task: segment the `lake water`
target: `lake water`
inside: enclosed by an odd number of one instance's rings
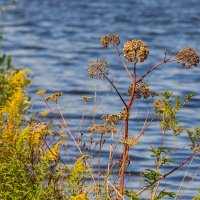
[[[18,0],[17,4],[4,13],[1,13],[0,29],[3,29],[4,37],[1,52],[5,51],[13,56],[14,63],[21,68],[27,67],[33,71],[33,78],[31,86],[28,90],[33,102],[32,111],[37,114],[47,108],[35,92],[40,89],[47,89],[49,95],[55,91],[63,91],[65,95],[60,101],[63,113],[68,120],[70,129],[74,131],[78,129],[83,109],[82,95],[88,95],[94,97],[94,91],[97,92],[96,112],[94,112],[94,105],[92,101],[88,103],[85,120],[83,124],[83,132],[92,122],[92,115],[96,115],[96,123],[102,114],[115,113],[121,110],[123,105],[119,99],[106,81],[95,81],[90,79],[86,70],[89,61],[98,58],[107,59],[111,66],[110,76],[124,97],[130,82],[113,49],[104,49],[100,47],[99,42],[100,37],[107,32],[118,33],[121,39],[120,52],[122,52],[123,43],[133,38],[142,39],[149,45],[150,53],[148,60],[142,64],[138,64],[138,77],[157,63],[163,60],[165,48],[170,49],[173,53],[187,46],[192,46],[200,53],[200,0],[165,0],[103,0],[99,1],[95,0]],[[185,70],[177,63],[164,65],[148,76],[145,80],[153,90],[158,91],[169,90],[182,97],[188,92],[193,92],[197,94],[190,103],[183,108],[178,117],[187,128],[193,128],[200,125],[200,68]],[[157,119],[142,137],[141,143],[129,152],[132,160],[129,170],[132,174],[127,183],[127,187],[135,186],[136,190],[140,189],[141,185],[136,184],[139,177],[140,172],[147,168],[150,168],[153,163],[148,150],[151,145],[158,145],[161,137],[161,132]],[[196,157],[193,161],[183,185],[181,194],[178,199],[192,199],[200,188],[199,157]],[[165,147],[177,147],[177,153],[174,159],[178,161],[161,172],[167,172],[186,158],[192,153],[188,145],[188,137],[184,134],[175,139],[170,132],[166,135]],[[142,128],[149,102],[140,100],[135,106],[130,125],[130,135],[135,136]],[[169,177],[162,181],[163,187],[176,192],[178,189],[188,165],[186,165]],[[105,163],[108,150],[105,145],[103,153],[105,161],[102,167],[106,167]],[[9,5],[9,0],[1,0],[0,6]],[[122,150],[122,145],[120,144],[115,156],[119,156]],[[74,155],[74,151],[67,151],[68,156]],[[152,116],[153,109],[152,107],[149,118]],[[89,137],[87,131],[84,136]],[[78,137],[76,131],[74,136]]]

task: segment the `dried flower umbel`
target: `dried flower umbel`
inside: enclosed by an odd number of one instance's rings
[[[107,61],[106,61],[102,59],[96,59],[98,60],[91,61],[88,66],[87,69],[88,73],[91,78],[100,79],[100,78],[104,78],[104,75],[107,75],[109,70],[109,67]]]
[[[159,95],[155,92],[150,90],[148,84],[144,82],[143,81],[140,85],[136,85],[135,97],[138,99],[142,97],[145,99],[146,99],[151,96],[152,97]],[[133,87],[133,85],[132,83],[129,87],[128,92],[128,96],[131,96],[132,91]]]
[[[113,125],[105,124],[94,124],[88,128],[88,131],[102,134],[103,135],[107,133],[115,133],[117,132],[117,128]]]
[[[83,100],[86,102],[90,100],[91,100],[92,97],[88,96],[82,96]]]
[[[107,33],[106,35],[102,36],[101,40],[100,38],[100,43],[104,48],[108,48],[110,44],[117,45],[121,44],[120,43],[119,35],[115,34],[113,34]]]
[[[122,141],[122,143],[128,146],[129,148],[137,145],[138,141],[137,139],[133,137],[129,137],[125,138],[123,136]]]
[[[49,115],[50,112],[48,111],[43,111],[39,113],[41,117],[47,117],[45,116]]]
[[[36,122],[38,123],[33,123],[31,126],[31,130],[34,132],[39,132],[45,130],[47,130],[49,126],[49,123],[45,122]]]
[[[161,113],[162,115],[165,109],[165,105],[164,101],[159,99],[160,100],[156,100],[155,99],[154,104],[156,111],[155,110],[156,114],[159,114],[160,115]]]
[[[46,90],[40,90],[35,93],[41,96],[43,96],[46,92]]]
[[[147,57],[149,53],[149,51],[148,47],[142,40],[138,40],[134,39],[134,40],[126,42],[124,45],[124,50],[123,48],[124,53],[124,57],[126,58],[128,62],[135,62],[133,63],[143,62]]]
[[[63,92],[57,92],[55,93],[54,93],[51,95],[45,98],[45,100],[46,102],[51,101],[57,102],[59,97],[63,96]]]
[[[199,62],[199,56],[197,52],[194,48],[190,47],[187,47],[183,49],[179,51],[179,52],[176,56],[177,62],[182,64],[184,66],[182,67],[188,68],[192,68],[190,67],[194,66],[196,67]]]
[[[101,117],[105,122],[113,124],[118,124],[119,122],[124,120],[126,116],[126,112],[121,112],[118,114],[108,114],[104,115]]]

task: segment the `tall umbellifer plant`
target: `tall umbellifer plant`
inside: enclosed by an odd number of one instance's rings
[[[116,93],[120,99],[124,107],[124,132],[121,140],[123,144],[123,148],[121,161],[121,165],[119,170],[120,178],[118,194],[120,199],[123,199],[124,194],[131,196],[124,188],[125,171],[128,161],[128,151],[131,146],[135,146],[146,130],[155,118],[156,115],[160,117],[160,123],[163,130],[161,143],[159,148],[151,147],[152,156],[156,158],[155,164],[156,162],[155,170],[148,170],[142,174],[148,184],[140,191],[138,193],[132,192],[133,199],[137,199],[137,196],[147,189],[151,187],[151,199],[158,199],[164,196],[173,196],[173,193],[161,191],[157,196],[160,180],[178,169],[197,154],[200,151],[199,146],[199,130],[198,128],[193,132],[183,127],[176,119],[176,114],[181,107],[190,100],[193,94],[188,94],[182,102],[179,96],[174,98],[172,104],[172,93],[168,92],[162,93],[162,98],[158,99],[154,102],[155,114],[151,120],[145,125],[137,137],[130,137],[129,132],[130,114],[135,102],[141,98],[155,97],[157,93],[150,91],[148,84],[143,81],[147,75],[163,65],[170,63],[180,63],[184,68],[191,69],[192,67],[196,67],[199,62],[199,56],[195,49],[191,47],[187,47],[172,55],[168,55],[168,51],[166,49],[164,58],[161,62],[157,64],[144,73],[141,77],[138,77],[137,72],[137,67],[148,58],[149,53],[149,49],[147,44],[141,40],[134,39],[125,43],[124,46],[123,51],[126,62],[118,49],[120,42],[119,36],[116,34],[106,34],[100,39],[100,44],[105,48],[112,46],[118,57],[121,62],[122,66],[126,71],[131,81],[131,84],[128,89],[129,99],[127,103],[117,87],[108,75],[109,69],[109,65],[106,61],[101,59],[90,62],[87,69],[90,77],[97,79],[105,78],[113,87]],[[163,148],[163,142],[165,134],[168,130],[172,130],[176,136],[177,135],[186,130],[192,143],[192,148],[194,151],[190,157],[185,160],[178,166],[167,174],[161,175],[159,172],[159,168],[173,161],[167,157],[166,148]],[[108,115],[103,117],[104,121],[111,122],[112,125],[104,124],[95,124],[88,129],[88,131],[101,133],[100,150],[101,152],[102,138],[105,132],[117,132],[113,125],[121,120],[119,115]],[[100,168],[98,171],[98,178],[100,181]],[[134,66],[128,67],[127,62]],[[100,167],[100,154],[99,156],[99,169]],[[113,146],[110,151],[112,156]],[[109,174],[109,169],[107,173]]]

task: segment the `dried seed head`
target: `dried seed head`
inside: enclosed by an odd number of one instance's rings
[[[127,137],[126,140],[123,136],[122,141],[122,143],[128,146],[128,147],[132,147],[137,145],[138,141],[136,138],[132,137]]]
[[[154,105],[156,109],[156,114],[162,114],[163,113],[165,109],[165,105],[164,101],[159,99],[160,100],[155,100],[154,103]]]
[[[109,70],[109,67],[107,61],[106,61],[102,59],[96,59],[98,60],[91,61],[88,66],[87,69],[88,73],[91,78],[100,79],[100,78],[104,78],[104,75],[107,75]]]
[[[106,35],[102,36],[101,40],[100,38],[100,43],[104,48],[108,48],[110,44],[117,45],[121,44],[120,43],[119,35],[115,34],[113,34],[107,33]]]
[[[121,121],[123,121],[124,117],[125,119],[126,113],[125,112],[121,112],[118,114],[108,114],[104,115],[101,117],[105,122],[113,124],[117,124]]]
[[[88,131],[102,134],[102,135],[108,133],[113,132],[111,133],[115,133],[117,132],[117,128],[113,125],[105,124],[94,124],[88,128]]]
[[[149,53],[149,51],[148,47],[142,40],[138,40],[134,39],[134,40],[126,42],[124,45],[124,50],[123,48],[124,53],[124,57],[126,58],[128,62],[132,62],[136,63],[139,62],[143,62],[147,57]]]
[[[82,96],[82,97],[85,102],[89,101],[92,97],[88,96]]]
[[[54,93],[51,95],[45,98],[45,100],[46,102],[51,101],[57,102],[58,98],[62,96],[63,96],[63,92],[58,92]]]
[[[42,96],[46,93],[46,90],[39,90],[35,93]]]
[[[159,95],[155,92],[150,90],[150,89],[147,83],[143,82],[142,81],[140,85],[136,85],[135,96],[138,99],[142,97],[145,99],[146,99],[151,96],[152,97]],[[128,96],[131,96],[133,87],[133,85],[132,83],[129,87],[128,92]]]
[[[45,117],[51,112],[47,111],[43,111],[39,113],[41,117]]]
[[[184,67],[189,69],[190,68],[193,66],[195,66],[196,67],[199,62],[199,56],[197,52],[194,48],[190,47],[187,47],[183,49],[179,51],[179,52],[176,56],[177,62],[182,64],[183,66]]]
[[[48,129],[49,125],[49,123],[45,122],[37,122],[39,123],[35,123],[31,124],[31,128],[30,128],[33,132],[37,133],[35,132],[40,132]]]

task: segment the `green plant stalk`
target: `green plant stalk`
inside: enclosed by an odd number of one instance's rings
[[[154,193],[152,189],[153,195],[152,196],[152,200],[156,197],[156,194],[158,190],[160,183],[160,179],[157,183],[156,188],[155,186]],[[161,152],[157,160],[156,165],[156,171],[158,174],[158,171],[161,165],[160,160]],[[160,144],[160,148],[162,148],[165,134],[166,133],[163,129],[163,132]]]

